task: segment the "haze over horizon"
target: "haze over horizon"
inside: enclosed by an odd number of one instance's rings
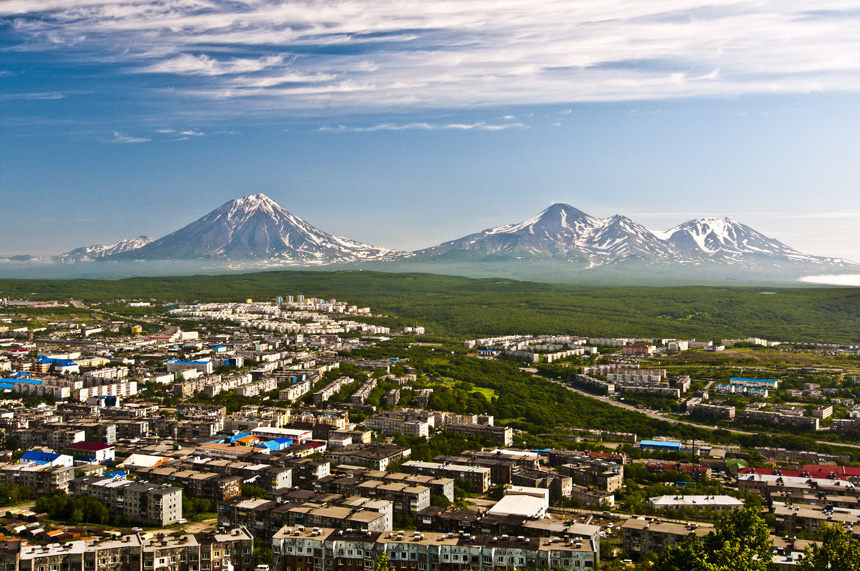
[[[860,62],[850,55],[858,52],[860,11],[845,2],[732,2],[720,7],[698,1],[573,3],[562,0],[486,2],[241,1],[11,0],[0,4],[0,185],[3,198],[0,255],[49,255],[144,234],[158,239],[232,199],[261,191],[299,217],[331,233],[386,248],[419,249],[495,226],[523,221],[555,202],[564,202],[597,217],[625,214],[653,230],[665,230],[691,218],[728,216],[805,253],[860,261],[860,199],[856,187],[860,141]]]

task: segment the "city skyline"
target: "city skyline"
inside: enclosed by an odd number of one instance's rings
[[[855,187],[860,66],[849,57],[857,43],[858,11],[842,2],[734,3],[717,7],[700,2],[587,4],[506,2],[170,2],[16,0],[0,5],[0,177],[6,214],[0,236],[0,255],[49,255],[144,234],[158,239],[231,199],[261,191],[298,216],[331,233],[383,247],[414,250],[502,224],[522,221],[555,202],[563,202],[596,216],[627,215],[654,230],[665,230],[693,217],[731,217],[806,253],[860,260],[860,203]]]

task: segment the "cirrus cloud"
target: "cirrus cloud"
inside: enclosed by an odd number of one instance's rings
[[[860,14],[851,3],[841,0],[767,2],[731,0],[717,4],[700,0],[577,2],[566,0],[456,0],[401,2],[386,0],[249,0],[223,3],[212,0],[8,0],[0,5],[0,17],[17,40],[3,58],[19,52],[62,54],[69,66],[111,65],[109,73],[129,76],[158,74],[171,82],[171,100],[182,96],[229,114],[299,111],[327,115],[358,110],[391,111],[658,99],[765,93],[843,92],[860,90],[860,60],[852,56],[860,50]]]

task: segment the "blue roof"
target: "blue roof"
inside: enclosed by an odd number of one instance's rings
[[[640,447],[670,448],[681,450],[681,443],[679,442],[655,441],[647,440],[641,440]]]
[[[115,478],[116,477],[123,477],[127,476],[127,473],[123,471],[119,470],[116,471],[104,474],[105,477]]]
[[[38,379],[22,378],[0,378],[0,383],[9,384],[24,384],[39,385],[43,384],[42,380]]]
[[[272,451],[277,451],[281,449],[280,443],[273,441],[269,441],[265,442],[262,442],[255,447],[262,448],[266,448]]]
[[[60,454],[49,453],[37,451],[28,451],[19,458],[22,460],[48,463],[55,460],[61,456]]]
[[[730,381],[747,381],[751,382],[764,383],[775,384],[778,382],[775,380],[770,380],[764,379],[732,377]]]

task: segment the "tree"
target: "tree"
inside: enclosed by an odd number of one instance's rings
[[[826,570],[839,571],[860,571],[860,543],[845,533],[841,524],[824,524],[820,530],[822,541],[820,546],[815,544],[805,547],[805,557],[796,563],[798,571],[822,571]]]
[[[264,488],[247,483],[243,483],[241,487],[241,495],[245,497],[268,498],[268,491]]]
[[[671,547],[658,556],[653,567],[653,571],[675,571],[680,569],[694,571],[767,571],[772,557],[772,542],[766,525],[757,511],[751,507],[741,510],[735,510],[721,517],[714,530],[704,537],[701,544],[694,534],[681,544]]]
[[[374,566],[374,571],[393,571],[392,567],[391,567],[389,558],[384,552],[376,558]]]

